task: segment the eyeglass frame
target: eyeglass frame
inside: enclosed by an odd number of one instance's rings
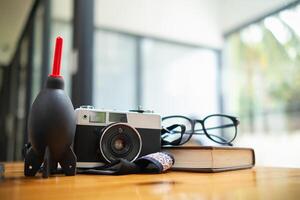
[[[182,115],[172,115],[164,117],[162,117],[162,121],[172,118],[183,118],[189,121],[191,125],[191,133],[187,133],[185,132],[181,134],[189,134],[187,140],[182,143],[180,143],[177,145],[182,145],[186,143],[191,139],[193,135],[197,135],[197,133],[195,133],[195,127],[196,123],[200,123],[202,127],[204,134],[205,135],[211,140],[219,144],[233,146],[232,142],[234,141],[237,135],[237,127],[240,123],[240,121],[236,117],[224,114],[214,114],[206,116],[203,120],[197,119],[192,119]],[[229,141],[219,136],[214,136],[222,140],[226,141],[227,142],[220,142],[215,140],[208,134],[206,130],[207,130],[204,124],[205,120],[210,117],[214,117],[212,116],[225,117],[226,117],[232,120],[235,128],[235,133],[233,138]],[[233,125],[225,125],[223,126],[215,127],[211,128],[207,128],[210,129],[225,128]]]

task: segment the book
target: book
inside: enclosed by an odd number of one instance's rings
[[[174,170],[186,171],[207,172],[218,172],[242,169],[252,168],[255,164],[255,154],[254,149],[249,148],[229,147],[200,146],[182,146],[180,147],[163,147],[162,150],[169,153],[174,156],[175,162],[171,169]]]

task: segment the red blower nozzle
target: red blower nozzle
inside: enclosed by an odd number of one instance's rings
[[[61,37],[57,37],[56,40],[55,50],[54,55],[54,59],[52,73],[50,76],[55,77],[62,77],[60,76],[61,60],[62,52],[63,38]]]

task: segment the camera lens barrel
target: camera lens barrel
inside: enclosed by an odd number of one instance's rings
[[[140,155],[142,147],[142,140],[140,135],[138,131],[133,127],[126,123],[113,123],[104,128],[102,132],[99,144],[99,148],[103,157],[106,161],[110,163],[115,160],[122,158],[130,161],[134,161]]]

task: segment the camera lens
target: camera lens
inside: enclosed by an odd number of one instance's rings
[[[124,149],[124,148],[126,145],[125,141],[120,139],[116,139],[118,140],[115,140],[113,145],[115,146],[113,146],[116,150],[120,150]]]
[[[135,160],[139,155],[141,151],[142,144],[140,135],[136,129],[125,123],[115,123],[106,127],[102,132],[99,145],[101,153],[105,160],[109,162],[122,158],[131,161]]]
[[[131,151],[132,146],[130,142],[130,138],[126,137],[126,135],[116,135],[116,136],[112,138],[111,143],[112,154],[116,155],[114,156],[124,155],[129,152],[130,149]]]

